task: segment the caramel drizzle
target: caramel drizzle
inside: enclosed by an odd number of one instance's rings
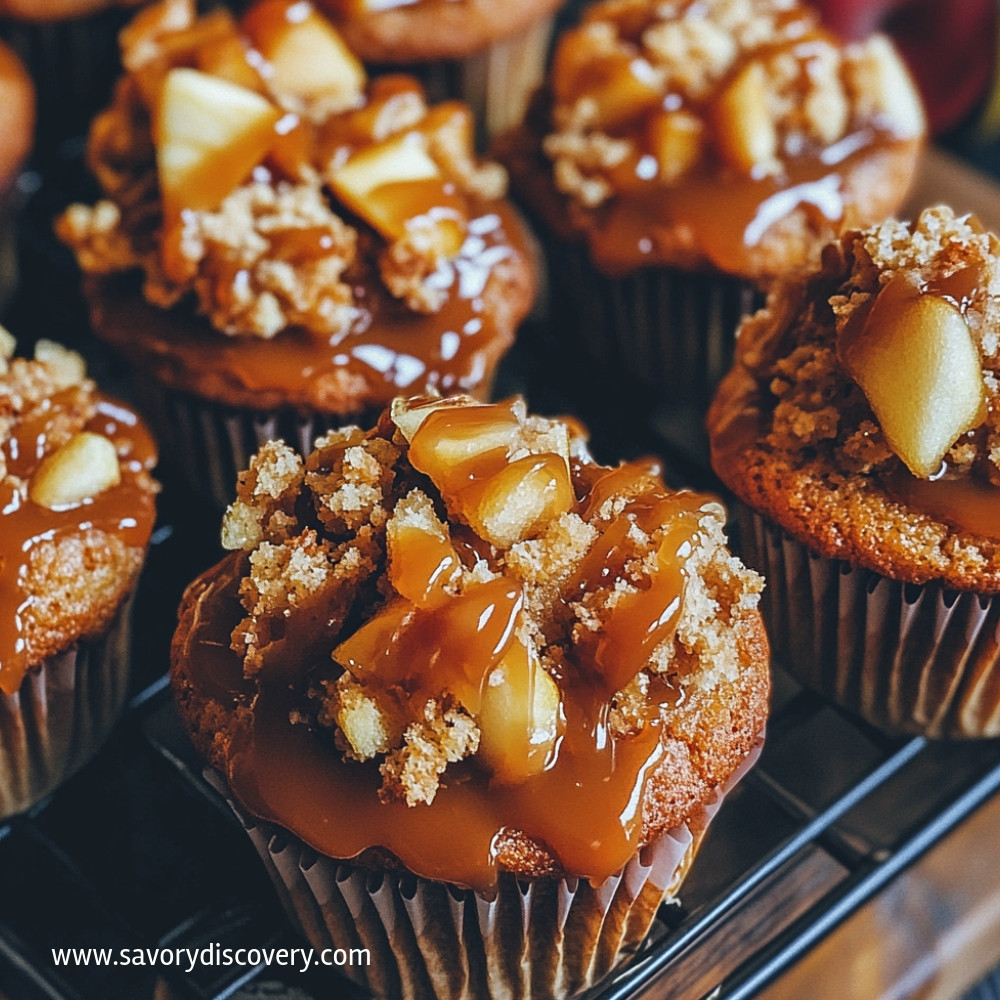
[[[653,648],[673,635],[686,584],[685,561],[699,538],[699,510],[707,497],[667,492],[648,466],[626,465],[612,471],[574,463],[575,511],[591,517],[606,499],[632,486],[637,494],[607,526],[563,598],[568,602],[595,588],[612,589],[627,571],[627,535],[632,524],[649,533],[665,524],[654,572],[612,611],[603,637],[574,646],[558,675],[565,725],[545,768],[515,785],[490,780],[474,757],[449,766],[432,805],[410,806],[377,798],[381,779],[375,763],[343,762],[328,733],[289,723],[289,713],[300,708],[301,694],[283,680],[262,678],[258,689],[242,678],[240,657],[229,648],[229,630],[241,616],[237,590],[246,557],[234,554],[206,576],[207,595],[182,650],[203,696],[229,702],[237,691],[250,708],[252,724],[238,727],[231,748],[228,777],[236,797],[256,816],[281,824],[326,856],[348,859],[374,847],[388,850],[416,874],[486,891],[496,882],[498,842],[506,831],[519,830],[550,848],[566,871],[599,882],[620,869],[641,845],[645,785],[663,759],[661,710],[680,696],[667,679],[655,677],[642,730],[625,738],[613,739],[607,723],[613,694],[647,664]],[[520,584],[503,576],[441,602],[436,594],[424,608],[398,597],[344,644],[354,657],[346,664],[357,677],[373,677],[400,702],[416,706],[446,690],[454,693],[474,712],[489,673],[510,647],[521,610]],[[405,589],[419,598],[433,593],[433,581],[451,557],[439,558],[436,550],[419,555],[429,577],[425,591],[408,578]]]
[[[47,451],[47,435],[60,400],[58,394],[36,415],[18,425],[2,446],[9,476],[0,482],[0,601],[7,610],[0,613],[0,691],[9,695],[17,691],[27,670],[34,665],[29,659],[24,616],[36,598],[24,591],[33,552],[38,544],[93,529],[119,535],[128,546],[144,547],[148,542],[155,514],[152,492],[140,482],[140,475],[156,464],[155,444],[135,415],[109,398],[99,394],[96,403],[97,411],[83,429],[104,435],[115,443],[120,457],[121,482],[88,501],[68,509],[51,510],[33,502],[11,476],[28,481]]]

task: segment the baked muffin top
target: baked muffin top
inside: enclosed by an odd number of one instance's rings
[[[331,18],[355,52],[366,61],[390,64],[464,58],[489,45],[526,29],[562,5],[562,0],[377,0],[321,0],[319,5]]]
[[[513,154],[514,171],[550,224],[586,240],[596,267],[615,275],[649,264],[712,269],[753,278],[770,277],[815,259],[821,245],[845,226],[868,225],[896,209],[907,191],[925,125],[919,98],[896,51],[883,35],[848,46],[824,29],[810,7],[787,0],[608,0],[588,6],[579,25],[559,38],[548,85],[521,140],[528,147]],[[526,162],[527,150],[541,146],[542,155]]]
[[[719,390],[709,417],[715,471],[746,501],[824,555],[869,567],[894,578],[917,582],[939,579],[952,587],[989,592],[1000,589],[1000,244],[976,219],[940,206],[925,210],[912,224],[895,220],[846,235],[824,251],[821,269],[806,281],[784,283],[773,291],[766,308],[744,322],[738,337],[736,365]]]
[[[14,338],[0,328],[0,603],[0,693],[16,692],[26,671],[80,639],[101,633],[135,584],[154,520],[156,486],[149,473],[156,461],[155,446],[139,419],[128,408],[98,392],[79,355],[47,340],[37,342],[34,360],[13,356]]]
[[[163,379],[237,405],[270,405],[260,397],[274,388],[281,401],[349,413],[374,400],[381,408],[404,386],[465,389],[482,376],[483,359],[509,343],[533,296],[534,281],[522,233],[503,200],[507,180],[503,167],[474,159],[470,111],[458,101],[429,107],[417,81],[400,75],[371,80],[331,25],[305,1],[258,0],[237,21],[223,8],[196,19],[192,0],[162,0],[141,12],[120,35],[125,74],[111,104],[93,123],[87,157],[106,196],[94,206],[72,205],[57,226],[87,275],[106,282],[121,274],[142,274],[145,302],[162,313],[192,303],[205,322],[183,324],[172,310],[173,341],[154,319],[136,332],[98,324],[124,350],[163,367]],[[240,344],[237,358],[219,341],[226,337]],[[279,350],[255,345],[284,335]]]
[[[762,735],[768,690],[767,647],[756,605],[762,581],[726,551],[723,508],[712,497],[668,490],[649,465],[627,464],[612,470],[593,464],[577,431],[563,422],[528,416],[520,399],[488,406],[459,398],[397,400],[371,432],[350,428],[324,436],[304,460],[281,442],[267,445],[256,455],[225,518],[222,541],[234,554],[188,588],[171,660],[179,703],[199,746],[226,775],[237,799],[255,815],[280,823],[327,856],[388,859],[424,876],[484,889],[504,870],[532,876],[565,873],[601,880],[621,868],[636,850],[685,818],[734,772]]]

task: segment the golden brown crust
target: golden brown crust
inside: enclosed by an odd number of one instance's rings
[[[3,138],[0,144],[0,195],[5,191],[30,151],[33,136],[35,115],[35,91],[34,86],[21,60],[6,44],[0,42],[0,134]]]
[[[335,3],[329,6],[328,12],[352,49],[367,62],[393,64],[464,58],[495,42],[517,34],[551,13],[561,5],[562,0],[495,0],[423,0],[417,3],[383,11],[370,12],[360,16],[338,16]]]

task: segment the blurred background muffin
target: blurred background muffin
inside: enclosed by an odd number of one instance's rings
[[[106,738],[125,702],[130,661],[129,608],[154,521],[157,486],[149,475],[157,457],[153,442],[135,413],[97,391],[78,355],[50,341],[37,342],[34,360],[13,357],[14,339],[0,328],[0,560],[0,819],[25,810],[88,760]]]
[[[248,9],[239,23],[222,8],[200,18],[185,0],[169,0],[145,9],[122,35],[125,74],[111,106],[94,121],[88,157],[105,196],[93,208],[74,204],[60,220],[59,231],[81,265],[95,333],[127,357],[144,382],[143,395],[188,481],[223,505],[232,497],[236,475],[263,441],[280,437],[307,448],[322,430],[380,409],[401,390],[488,393],[496,365],[534,299],[535,275],[525,230],[505,200],[506,176],[501,166],[474,157],[471,113],[458,101],[428,106],[416,80],[397,75],[370,80],[330,24],[308,5],[267,1]]]
[[[900,205],[914,175],[925,129],[920,101],[900,57],[883,35],[847,45],[823,27],[811,7],[781,2],[656,3],[651,0],[616,1],[588,6],[579,25],[559,38],[549,79],[522,129],[506,142],[516,193],[526,201],[543,230],[552,282],[552,325],[558,337],[623,370],[673,405],[689,404],[703,413],[713,387],[729,362],[736,325],[763,285],[816,260],[820,246],[842,228],[878,221]]]
[[[564,0],[354,0],[321,0],[319,6],[329,15],[351,47],[363,61],[383,70],[401,67],[421,77],[432,99],[460,98],[471,106],[480,134],[487,139],[522,120],[531,92],[541,83],[550,46],[554,17]]]
[[[926,209],[912,225],[892,220],[845,237],[824,251],[822,268],[806,281],[785,282],[774,291],[766,308],[745,322],[738,337],[736,365],[721,386],[708,417],[714,470],[750,509],[741,539],[748,562],[766,574],[775,654],[793,674],[883,727],[938,736],[984,737],[1000,735],[1000,666],[996,638],[1000,620],[1000,457],[997,396],[1000,360],[1000,243],[972,217],[957,217],[949,208]]]
[[[16,233],[14,218],[19,201],[15,191],[15,183],[32,147],[35,122],[35,93],[33,84],[23,64],[14,51],[0,41],[0,309],[4,306],[17,282]]]

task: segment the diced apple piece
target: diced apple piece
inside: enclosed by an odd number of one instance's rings
[[[562,713],[558,686],[541,665],[535,652],[515,639],[499,664],[487,676],[477,719],[481,734],[478,757],[492,772],[496,781],[503,783],[519,783],[542,771],[550,762],[562,724]]]
[[[580,95],[594,102],[595,110],[593,124],[599,128],[624,124],[659,104],[663,98],[662,82],[655,69],[643,58],[623,53],[618,53],[597,59],[588,67]]]
[[[667,184],[677,180],[691,169],[701,156],[703,141],[703,122],[697,116],[685,111],[660,112],[651,118],[648,127],[648,137],[649,147],[659,166],[659,178]]]
[[[847,372],[862,389],[884,433],[887,443],[915,476],[926,478],[938,473],[946,453],[961,434],[977,426],[985,417],[986,402],[980,355],[961,311],[946,299],[930,294],[920,294],[901,276],[892,280],[880,293],[858,332],[847,328],[838,345],[838,353]]]
[[[391,404],[391,418],[408,442],[412,442],[413,437],[423,422],[432,412],[441,409],[482,405],[469,396],[460,395],[446,398],[432,396],[396,397]]]
[[[449,599],[448,587],[461,577],[461,562],[445,532],[437,525],[418,523],[412,518],[401,523],[396,515],[387,524],[387,542],[390,558],[388,577],[396,591],[417,606],[429,608],[439,606]]]
[[[90,432],[80,432],[61,447],[42,460],[32,477],[29,486],[29,497],[34,502],[51,510],[77,505],[85,500],[93,498],[120,482],[120,469],[116,450],[111,441],[102,435]]]
[[[874,113],[884,118],[884,122],[899,139],[914,138],[923,135],[926,127],[924,112],[919,94],[905,65],[891,42],[883,36],[875,35],[865,43],[860,65],[860,78],[857,85],[863,95],[862,99]]]
[[[423,420],[410,443],[409,458],[412,465],[425,474],[445,493],[453,495],[474,481],[491,475],[505,465],[512,449],[520,440],[523,419],[519,417],[517,402],[499,404],[437,408]]]
[[[155,137],[158,170],[165,215],[169,218],[184,208],[207,210],[215,208],[260,162],[274,143],[274,127],[281,113],[268,99],[245,88],[192,69],[179,68],[171,71],[166,77],[156,120]]]
[[[387,240],[394,241],[407,235],[410,221],[427,217],[432,209],[459,211],[463,208],[459,199],[445,190],[445,179],[427,151],[425,137],[415,131],[361,150],[330,175],[330,183],[336,195],[354,212],[370,224]]]
[[[557,454],[546,453],[538,455],[530,455],[502,466],[498,471],[484,479],[478,479],[451,495],[442,487],[446,501],[457,506],[461,514],[480,537],[501,548],[508,548],[515,542],[538,535],[550,521],[571,509],[575,500],[569,473],[564,459]]]
[[[243,19],[243,27],[255,47],[269,64],[269,83],[275,94],[293,97],[308,102],[323,99],[334,110],[345,110],[360,103],[367,82],[363,66],[346,45],[334,27],[305,0],[263,0],[252,5]]]
[[[758,169],[771,169],[775,162],[778,149],[777,129],[769,108],[766,70],[761,62],[749,62],[717,98],[713,109],[718,143],[722,155],[733,166],[746,174]]]

